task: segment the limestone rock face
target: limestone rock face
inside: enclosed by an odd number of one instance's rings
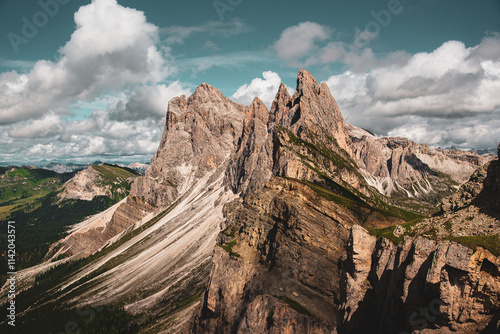
[[[272,174],[272,141],[267,139],[272,138],[272,132],[268,131],[269,113],[265,105],[259,98],[255,98],[246,113],[243,125],[243,130],[235,153],[232,158],[226,173],[226,184],[236,193],[240,192],[244,193],[256,191],[261,185],[269,180]]]
[[[399,195],[429,200],[435,198],[439,199],[449,195],[457,189],[459,185],[467,181],[470,176],[478,167],[483,165],[492,158],[487,156],[482,156],[476,153],[453,150],[434,149],[426,145],[417,144],[405,138],[376,137],[366,131],[348,124],[349,135],[353,143],[356,159],[363,174],[369,184],[385,195]]]
[[[224,97],[222,93],[208,84],[201,84],[189,98],[182,96],[173,99],[169,102],[164,133],[158,150],[144,176],[138,177],[132,183],[129,196],[113,209],[112,214],[104,215],[105,221],[88,225],[89,227],[71,234],[60,244],[68,255],[88,256],[102,247],[122,232],[130,228],[148,214],[167,207],[185,194],[206,175],[220,169],[218,175],[224,172],[231,154],[233,154],[241,131],[247,107],[235,103]],[[73,198],[72,193],[78,193],[87,200],[95,196],[107,193],[109,187],[100,187],[96,180],[98,173],[91,167],[79,173],[70,182],[63,194],[67,198]]]
[[[437,242],[421,237],[411,238],[407,237],[401,245],[396,247],[386,239],[380,239],[373,248],[373,242],[361,241],[372,237],[359,227],[352,227],[351,240],[358,240],[362,242],[350,242],[346,254],[364,254],[361,261],[355,257],[347,256],[343,263],[343,291],[338,330],[342,333],[442,333],[455,332],[464,333],[495,332],[499,330],[498,316],[500,309],[500,259],[480,247],[475,251],[451,241]],[[353,271],[363,276],[358,279],[352,276]]]
[[[299,73],[297,79],[297,89],[293,96],[289,97],[284,86],[281,86],[270,112],[276,116],[270,118],[275,120],[273,137],[274,144],[273,155],[273,174],[298,179],[319,182],[327,178],[345,186],[351,190],[360,192],[366,196],[370,196],[366,182],[358,171],[358,167],[354,159],[352,144],[348,134],[347,128],[339,108],[326,83],[319,84],[309,72],[302,69]]]
[[[466,207],[472,204],[479,207],[486,207],[495,210],[500,211],[500,198],[498,195],[500,192],[500,160],[497,158],[477,169],[472,175],[467,183],[463,184],[457,192],[448,198],[444,199],[442,203],[442,211],[457,211]]]
[[[408,237],[397,247],[389,239],[372,237],[361,225],[369,225],[371,219],[389,220],[388,211],[375,209],[379,198],[369,184],[387,194],[388,187],[377,187],[376,177],[387,177],[395,191],[403,192],[407,197],[449,192],[472,173],[475,168],[489,159],[476,154],[431,149],[402,138],[377,138],[360,129],[346,125],[335,101],[325,84],[318,84],[309,72],[301,70],[298,75],[296,93],[290,97],[284,85],[280,86],[270,111],[256,98],[246,113],[240,138],[225,174],[225,186],[242,196],[224,207],[225,218],[212,261],[212,271],[200,308],[192,324],[191,333],[394,333],[433,329],[469,331],[496,325],[494,314],[498,311],[498,259],[483,249],[475,251],[451,241],[440,242],[420,236]],[[404,238],[406,228],[395,229],[395,238]],[[427,318],[421,319],[420,308],[434,313]],[[481,286],[482,282],[489,282],[485,291]]]
[[[326,182],[331,181],[346,187],[351,191],[362,193],[365,197],[370,197],[371,193],[366,182],[359,172],[354,157],[352,145],[348,135],[347,128],[339,108],[326,83],[320,85],[308,71],[302,69],[298,74],[296,92],[291,98],[284,84],[281,84],[269,112],[260,100],[255,99],[246,117],[244,128],[236,154],[232,158],[232,162],[227,174],[228,184],[234,192],[250,193],[260,188],[274,175],[315,182]]]
[[[335,329],[337,315],[337,304],[340,297],[340,273],[338,264],[348,240],[350,227],[358,221],[357,216],[348,209],[318,196],[312,189],[295,181],[274,177],[261,189],[225,207],[226,229],[220,236],[219,245],[215,250],[210,278],[200,311],[191,331],[198,333],[330,333]]]
[[[477,169],[470,178],[468,182],[464,183],[456,193],[442,200],[440,214],[430,218],[416,225],[416,227],[423,230],[432,228],[436,237],[443,239],[450,237],[479,236],[500,236],[500,160],[496,158]]]
[[[245,107],[229,100],[217,89],[207,84],[201,84],[189,99],[184,96],[172,99],[169,103],[166,120],[165,130],[156,155],[152,158],[150,168],[146,171],[146,175],[132,184],[131,195],[139,198],[155,207],[168,206],[180,195],[186,192],[197,181],[209,172],[223,166],[234,150],[241,132],[245,115]]]

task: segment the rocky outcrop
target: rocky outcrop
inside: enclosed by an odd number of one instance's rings
[[[488,236],[496,236],[500,235],[500,186],[500,160],[497,158],[477,169],[470,178],[468,182],[464,183],[456,193],[442,200],[440,213],[417,224],[413,229],[419,231],[425,235],[431,235],[436,238],[441,239],[453,237]]]
[[[151,165],[143,178],[139,178],[132,186],[131,196],[137,197],[155,207],[168,206],[205,175],[227,163],[228,158],[235,150],[242,128],[246,107],[233,102],[225,97],[220,91],[210,85],[204,83],[198,87],[190,98],[183,96],[172,99],[169,103],[164,133],[157,152],[151,161]]]
[[[254,192],[260,188],[263,184],[269,180],[272,174],[272,155],[273,151],[272,132],[268,130],[269,112],[264,104],[259,98],[255,98],[246,113],[243,125],[243,130],[235,153],[232,157],[226,173],[226,184],[235,194],[240,192],[244,194]]]
[[[193,324],[192,332],[199,333],[331,333],[336,328],[341,290],[339,263],[348,241],[349,231],[352,225],[389,219],[387,211],[376,209],[374,192],[367,185],[356,164],[346,126],[338,107],[326,84],[318,84],[309,72],[301,70],[298,75],[296,92],[291,98],[282,84],[269,112],[260,100],[255,99],[246,114],[241,137],[226,173],[226,185],[236,193],[242,192],[241,199],[226,206],[224,228],[213,256],[211,275],[199,314]]]
[[[109,244],[117,238],[120,234],[128,229],[153,209],[141,202],[138,203],[131,200],[124,199],[103,212],[89,218],[73,227],[69,234],[64,238],[52,245],[48,254],[52,258],[56,258],[60,255],[70,256],[74,259],[84,258],[94,253],[99,250],[104,246]]]
[[[349,135],[353,143],[356,159],[368,183],[383,194],[404,196],[420,198],[429,201],[433,201],[437,204],[441,198],[445,197],[456,191],[459,185],[467,181],[471,174],[480,166],[491,160],[491,156],[483,156],[476,153],[454,150],[447,150],[431,148],[427,145],[417,144],[405,138],[376,137],[372,134],[355,126],[348,125]]]
[[[137,176],[125,170],[119,170],[123,172],[123,176],[113,175],[111,177],[107,177],[101,172],[106,169],[106,171],[120,168],[107,165],[92,165],[87,168],[76,173],[77,174],[65,183],[62,190],[58,195],[59,200],[74,199],[90,201],[97,196],[119,197],[123,198],[127,195],[127,191],[126,187],[131,184],[136,176]]]
[[[461,186],[457,192],[442,202],[442,210],[446,212],[457,211],[470,205],[474,205],[481,208],[494,210],[500,208],[500,198],[498,195],[500,192],[500,162],[499,158],[497,158],[477,169],[470,178],[468,182]]]
[[[468,173],[488,159],[475,154],[431,149],[402,138],[378,138],[367,136],[363,130],[346,125],[336,103],[325,84],[319,85],[309,72],[301,70],[298,76],[296,93],[291,97],[282,84],[269,112],[258,99],[254,100],[245,118],[241,137],[226,174],[226,186],[242,195],[241,199],[225,206],[225,223],[213,257],[210,279],[198,314],[191,328],[192,333],[342,333],[394,333],[425,329],[418,309],[432,303],[433,310],[439,310],[440,320],[429,325],[428,329],[477,329],[495,325],[493,316],[498,306],[497,273],[490,270],[490,263],[497,267],[499,262],[490,252],[480,249],[476,252],[451,241],[441,243],[422,237],[405,238],[399,247],[384,238],[378,240],[358,225],[376,226],[381,223],[369,220],[388,220],[389,208],[366,182],[364,176],[373,184],[373,175],[386,175],[406,196],[441,195],[451,192],[453,187],[464,181],[461,169]],[[400,239],[407,231],[401,227],[394,232]],[[476,259],[484,259],[488,270],[482,270]],[[486,293],[479,285],[489,279]],[[447,294],[452,294],[461,301],[450,300]],[[468,264],[476,260],[474,269]],[[472,290],[473,296],[464,296]]]
[[[201,84],[189,98],[182,96],[171,100],[168,107],[165,129],[159,148],[144,176],[137,177],[132,183],[129,196],[112,210],[112,214],[107,214],[101,217],[98,224],[93,223],[82,229],[76,230],[52,248],[64,250],[65,254],[80,257],[88,256],[112,241],[121,233],[131,228],[148,214],[166,208],[192,189],[202,178],[218,169],[224,170],[231,154],[235,151],[238,136],[241,132],[244,115],[247,108],[231,101],[222,95],[220,91],[207,84]],[[62,198],[74,198],[73,194],[77,194],[78,198],[90,200],[97,195],[108,195],[112,184],[102,182],[102,176],[92,165],[88,169],[80,172],[71,180],[66,183]]]
[[[500,260],[485,249],[479,248],[475,251],[454,242],[446,241],[438,242],[421,237],[412,238],[407,237],[399,247],[383,237],[374,244],[374,238],[360,227],[353,227],[346,256],[342,263],[342,294],[338,329],[340,333],[496,333],[500,328],[498,316],[500,309]]]
[[[322,198],[310,188],[297,182],[274,177],[262,189],[246,197],[244,201],[236,201],[225,207],[226,229],[221,235],[212,260],[212,271],[200,312],[193,326],[193,331],[197,333],[330,333],[335,327],[337,315],[337,305],[340,295],[340,274],[338,263],[348,239],[350,226],[358,221],[357,215],[342,206]]]
[[[132,185],[129,196],[106,214],[78,226],[64,241],[64,247],[72,254],[88,254],[115,243],[104,255],[63,283],[58,298],[65,297],[67,287],[78,290],[77,297],[67,302],[71,305],[110,304],[126,301],[124,310],[136,316],[148,332],[161,332],[174,323],[179,332],[184,332],[185,323],[191,318],[187,308],[192,312],[196,299],[208,279],[210,260],[223,219],[222,212],[224,205],[235,198],[231,191],[226,191],[223,182],[230,157],[235,154],[245,118],[255,111],[260,118],[258,111],[232,102],[211,85],[201,84],[189,98],[182,96],[171,100],[168,107],[165,129],[159,148],[144,176],[137,178]],[[159,322],[149,323],[149,317],[155,317]],[[90,284],[84,283],[91,277]]]
[[[356,193],[363,197],[370,198],[372,193],[360,172],[354,159],[352,144],[347,134],[347,128],[339,108],[326,83],[319,84],[309,72],[302,69],[298,74],[296,91],[291,98],[285,86],[281,84],[269,113],[261,101],[255,99],[246,117],[244,128],[237,152],[232,158],[232,162],[227,174],[227,183],[234,192],[246,194],[259,189],[274,175],[324,184],[328,183],[336,188]]]

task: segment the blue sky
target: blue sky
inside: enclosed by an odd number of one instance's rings
[[[370,130],[378,135],[405,136],[418,142],[435,146],[484,149],[494,147],[500,139],[500,3],[496,0],[467,1],[463,0],[343,1],[251,1],[247,0],[185,1],[56,0],[24,1],[0,0],[0,163],[58,160],[90,161],[97,158],[102,160],[147,161],[155,152],[161,136],[167,103],[173,96],[191,93],[201,82],[208,82],[237,102],[248,104],[256,94],[269,106],[281,80],[294,92],[296,72],[303,67],[312,72],[318,80],[327,82],[347,121]]]

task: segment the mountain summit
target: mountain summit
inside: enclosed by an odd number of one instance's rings
[[[499,309],[500,260],[493,249],[462,245],[460,240],[442,240],[426,228],[433,222],[424,216],[436,212],[439,201],[458,187],[458,180],[467,180],[478,166],[491,159],[474,154],[438,150],[421,146],[404,139],[379,138],[346,123],[326,83],[319,84],[307,70],[299,70],[295,94],[291,96],[281,83],[270,111],[258,97],[248,106],[235,103],[209,84],[201,84],[190,97],[180,96],[169,101],[164,132],[158,150],[144,176],[137,177],[132,184],[129,196],[108,210],[72,228],[71,242],[87,248],[76,254],[63,254],[38,266],[18,273],[25,287],[34,283],[28,279],[51,269],[29,294],[38,301],[21,320],[28,324],[32,314],[68,314],[69,310],[91,305],[102,305],[121,310],[133,318],[124,326],[129,330],[137,327],[145,333],[356,333],[360,330],[376,333],[395,333],[414,331],[413,314],[435,299],[447,302],[429,328],[476,329],[494,326]],[[98,234],[103,226],[116,233],[88,244],[78,236]],[[450,292],[463,303],[463,308],[439,292]],[[82,254],[93,255],[75,262]],[[477,176],[478,182],[491,179]],[[499,223],[493,218],[494,232]]]

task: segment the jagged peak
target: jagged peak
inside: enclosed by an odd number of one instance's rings
[[[265,123],[267,123],[269,118],[269,111],[262,100],[260,98],[256,97],[255,97],[250,106],[247,112],[246,117],[247,120],[250,119],[258,118],[259,119]]]
[[[196,96],[202,94],[202,95],[211,94],[216,94],[216,95],[225,97],[222,92],[213,86],[207,83],[201,83],[196,89],[192,95],[192,96]]]
[[[320,90],[320,87],[317,81],[312,74],[308,71],[304,69],[301,69],[298,74],[297,79],[297,86],[296,90],[299,95],[304,95],[309,91],[311,91],[315,93],[315,94],[319,94]]]
[[[255,97],[252,102],[250,106],[251,107],[255,105],[256,106],[263,105],[265,106],[264,102],[258,97]]]
[[[270,122],[274,122],[278,121],[285,115],[289,108],[289,105],[291,101],[291,97],[284,83],[280,83],[280,85],[275,97],[272,103],[271,109]]]
[[[276,96],[276,98],[280,97],[282,98],[291,99],[291,97],[286,86],[283,82],[281,82],[278,90]]]

